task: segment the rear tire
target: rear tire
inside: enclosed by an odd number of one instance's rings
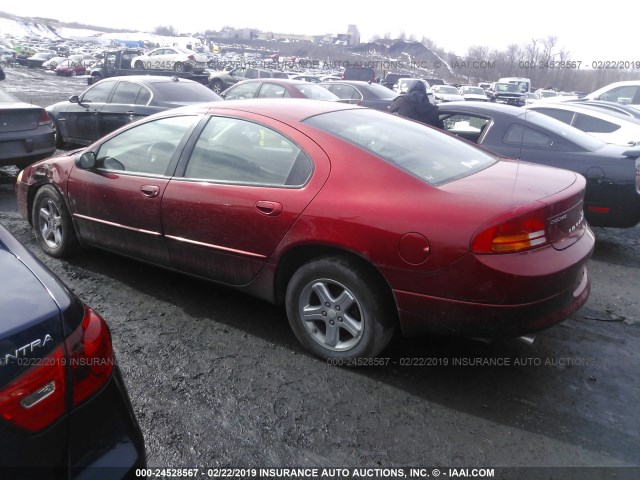
[[[340,256],[330,256],[316,259],[305,264],[296,271],[288,285],[286,295],[287,314],[292,330],[302,345],[318,357],[344,365],[357,366],[361,360],[374,358],[386,347],[392,337],[396,323],[396,311],[388,288],[376,274],[356,260]]]
[[[38,243],[44,252],[53,257],[59,258],[71,255],[78,244],[70,215],[62,197],[52,185],[45,185],[38,190],[34,200],[32,212],[32,220],[36,238]]]
[[[176,62],[174,65],[174,71],[178,72],[182,72],[185,71],[185,65],[181,62]]]

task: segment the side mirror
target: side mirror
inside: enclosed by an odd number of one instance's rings
[[[69,102],[74,103],[80,103],[78,95],[74,95],[69,98]]]
[[[92,151],[82,153],[79,157],[76,158],[76,164],[79,168],[87,170],[95,169],[97,164],[96,154]]]

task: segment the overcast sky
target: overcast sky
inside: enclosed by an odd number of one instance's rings
[[[2,0],[0,10],[22,16],[38,16],[52,18],[65,22],[75,22],[106,27],[153,31],[156,26],[174,26],[181,34],[208,30],[217,30],[226,25],[238,28],[249,27],[267,31],[306,34],[346,33],[348,23],[358,25],[363,42],[375,35],[382,36],[389,32],[393,38],[403,32],[419,40],[425,35],[447,51],[463,56],[471,45],[484,45],[504,51],[509,44],[529,44],[532,38],[540,39],[555,36],[562,47],[569,51],[572,59],[588,64],[594,61],[640,60],[640,51],[634,39],[640,5],[630,0],[610,0],[591,6],[587,3],[556,0],[538,0],[531,2],[495,2],[462,0],[433,2],[425,1],[383,2],[344,0],[307,0],[291,1],[269,0],[242,0],[234,2],[151,2],[116,0],[100,2],[69,0]]]

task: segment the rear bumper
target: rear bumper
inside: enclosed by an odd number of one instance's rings
[[[136,478],[135,469],[146,468],[146,456],[142,432],[137,421],[124,383],[119,369],[116,365],[111,379],[105,388],[96,397],[73,412],[70,418],[70,450],[71,478],[101,479],[110,480]]]
[[[9,136],[5,134],[0,135],[0,166],[15,165],[23,167],[40,159],[53,155],[55,151],[55,136],[52,128],[48,128],[41,133],[34,134],[31,132]]]
[[[531,303],[514,305],[484,304],[437,298],[405,292],[394,291],[401,321],[402,332],[407,336],[414,336],[424,334],[451,335],[493,338],[508,337],[515,337],[542,330],[561,322],[584,305],[590,293],[590,282],[586,267],[582,267],[580,279],[576,281],[576,286],[555,296]]]
[[[408,336],[427,334],[484,337],[488,338],[515,337],[545,329],[566,319],[585,304],[590,294],[590,282],[587,269],[587,263],[593,251],[596,238],[588,228],[585,233],[577,243],[560,252],[550,247],[526,254],[521,257],[505,255],[469,256],[470,261],[463,263],[458,270],[455,283],[444,283],[437,293],[423,293],[397,289],[393,290],[403,333]],[[454,291],[454,285],[464,284],[465,290]],[[468,298],[473,286],[477,287],[474,298]],[[537,258],[527,258],[533,254]],[[452,298],[445,297],[448,292]],[[467,292],[466,299],[462,292]]]

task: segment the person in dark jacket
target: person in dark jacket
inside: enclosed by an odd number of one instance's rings
[[[419,80],[411,86],[405,95],[400,95],[393,100],[389,107],[389,111],[394,114],[414,120],[418,121],[425,124],[444,129],[443,121],[439,119],[438,107],[430,102],[427,95],[425,83]]]

